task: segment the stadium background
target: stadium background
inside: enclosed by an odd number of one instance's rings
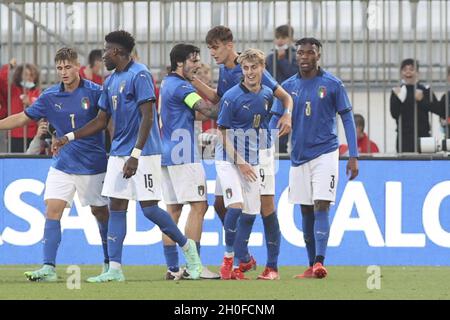
[[[214,71],[213,79],[217,79],[217,67],[209,56],[203,38],[212,25],[225,24],[233,30],[238,51],[248,47],[257,47],[268,53],[272,47],[275,26],[288,23],[294,27],[294,39],[309,35],[321,39],[324,45],[321,65],[344,80],[355,111],[366,117],[366,131],[382,150],[380,155],[363,157],[357,182],[347,183],[342,161],[337,203],[330,212],[333,219],[328,263],[339,265],[385,264],[390,265],[449,265],[450,261],[445,258],[450,242],[449,194],[450,188],[447,154],[415,155],[395,154],[395,123],[389,113],[389,89],[398,84],[400,61],[407,57],[418,58],[421,64],[421,78],[431,85],[439,97],[447,90],[446,69],[450,63],[448,37],[450,7],[447,1],[418,1],[127,1],[104,1],[43,2],[3,1],[0,5],[0,63],[4,64],[14,57],[20,62],[32,62],[40,67],[43,88],[57,81],[53,64],[53,53],[64,44],[74,46],[81,52],[81,61],[85,62],[89,50],[102,47],[104,34],[122,27],[136,35],[138,53],[159,81],[163,76],[171,47],[181,41],[194,43],[202,49],[202,61],[210,63]],[[42,200],[44,182],[50,160],[45,158],[28,158],[8,155],[0,158],[0,264],[39,263],[44,206]],[[81,209],[75,200],[75,208],[67,212],[68,217],[63,220],[64,235],[58,258],[60,263],[97,263],[100,256],[100,244],[93,221],[85,208]],[[286,203],[288,160],[281,160],[277,177],[277,202],[283,237],[280,265],[306,264],[301,231],[300,213]],[[148,222],[130,210],[129,231],[123,263],[134,264],[163,264],[163,256],[159,232]],[[205,222],[203,255],[206,264],[218,264],[222,253],[222,233],[219,221],[210,207]],[[257,257],[265,257],[261,221],[257,220],[250,247]],[[432,116],[432,133],[437,138],[443,136],[438,117]],[[214,169],[208,164],[209,191],[213,191]],[[340,123],[339,136],[344,143],[345,137]]]

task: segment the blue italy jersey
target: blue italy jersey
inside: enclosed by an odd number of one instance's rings
[[[230,69],[224,65],[220,65],[219,73],[219,77],[217,91],[218,96],[221,97],[231,88],[240,83],[243,77],[242,69],[240,64],[235,61],[236,64],[234,68]],[[271,75],[267,70],[264,70],[262,80],[262,84],[270,88],[274,92],[275,92],[279,84]],[[268,138],[265,144],[261,144],[260,147],[262,149],[270,148],[272,144],[271,134],[266,135]],[[264,119],[262,126],[263,129],[269,129],[269,124],[270,116]]]
[[[162,147],[162,165],[175,165],[196,162],[198,159],[194,129],[195,111],[188,106],[185,102],[186,97],[191,93],[196,92],[193,86],[187,80],[175,73],[171,73],[165,77],[161,84],[160,94],[161,100],[160,109],[161,125]]]
[[[102,94],[99,103],[99,107],[112,116],[114,127],[114,134],[110,154],[113,156],[129,156],[134,148],[137,141],[139,128],[142,118],[140,110],[140,105],[147,102],[155,101],[155,96],[153,82],[150,72],[144,64],[131,61],[123,71],[112,73],[105,81]],[[161,142],[155,105],[153,102],[153,125],[143,149],[141,155],[153,155],[161,153]]]
[[[28,108],[24,111],[27,116],[34,120],[38,120],[45,117],[56,130],[57,137],[60,137],[69,132],[74,131],[82,127],[97,116],[98,110],[98,103],[101,92],[101,87],[91,81],[81,79],[79,87],[72,92],[65,92],[63,84],[58,84],[51,87],[44,91],[38,99]],[[102,132],[94,135],[72,141],[61,148],[58,154],[53,157],[53,167],[68,174],[89,175],[102,173],[106,171],[106,167],[107,161],[105,148],[104,133]]]
[[[273,93],[271,89],[264,84],[258,93],[251,92],[241,83],[228,90],[222,98],[220,104],[220,110],[217,122],[220,127],[234,130],[230,140],[234,142],[234,147],[238,154],[248,163],[254,165],[258,164],[259,135],[263,120],[268,116],[273,98]],[[233,161],[233,159],[229,159],[220,141],[218,142],[216,152],[216,160],[222,160]]]
[[[340,114],[350,111],[352,107],[344,87],[342,81],[326,71],[319,69],[318,75],[311,79],[302,79],[299,73],[295,75],[283,82],[282,87],[292,96],[294,103],[292,115],[292,147],[291,158],[292,166],[298,166],[318,157],[323,154],[331,152],[337,149],[339,144],[337,134],[336,113]],[[280,110],[280,103],[278,100],[275,104],[274,111]]]

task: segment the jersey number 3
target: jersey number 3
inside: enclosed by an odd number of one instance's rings
[[[311,116],[311,103],[310,101],[306,101],[305,114],[307,116]]]

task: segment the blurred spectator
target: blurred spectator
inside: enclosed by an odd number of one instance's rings
[[[363,116],[359,114],[354,114],[354,118],[356,127],[357,141],[358,149],[359,153],[378,153],[379,151],[378,147],[375,142],[371,141],[368,137],[364,131],[365,125],[365,120]],[[348,155],[348,147],[345,143],[339,146],[339,155]]]
[[[52,155],[51,148],[52,136],[49,131],[49,122],[45,119],[43,119],[38,122],[38,127],[37,132],[35,136],[31,142],[25,154],[34,155]]]
[[[296,50],[293,44],[293,28],[288,25],[280,25],[275,30],[275,39],[274,41],[275,47],[272,53],[267,56],[266,61],[266,68],[271,75],[276,79],[279,84],[292,76],[298,72],[298,67],[296,59]]]
[[[11,114],[16,114],[21,112],[35,101],[40,94],[39,83],[39,79],[40,75],[39,71],[35,65],[27,63],[16,66],[16,60],[12,59],[9,64],[2,66],[0,70],[0,104],[2,107],[0,110],[0,118],[4,118],[7,114],[8,98],[8,82],[9,72],[13,71],[11,86],[11,94],[10,98],[11,102]],[[24,149],[24,137],[26,137],[26,145],[27,147],[36,134],[37,130],[37,125],[35,122],[31,122],[24,128],[17,128],[10,131],[11,141],[11,152],[25,152],[26,146]]]
[[[392,89],[390,100],[390,111],[397,124],[397,139],[396,148],[398,152],[418,152],[418,143],[416,143],[419,137],[430,137],[429,111],[437,114],[441,114],[436,98],[429,85],[420,83],[418,79],[419,66],[418,61],[411,59],[404,59],[401,64],[401,81],[400,86]]]
[[[102,58],[102,50],[96,49],[90,52],[88,56],[88,65],[80,67],[80,76],[85,79],[87,79],[100,85],[102,85],[104,80],[102,73],[103,73],[104,66]]]
[[[440,118],[443,134],[447,139],[450,138],[450,89],[448,92],[441,97],[440,101],[437,102],[437,109],[439,110],[440,114]],[[447,81],[450,85],[450,67],[447,67]]]
[[[267,56],[266,61],[266,68],[268,71],[277,81],[280,84],[298,72],[298,67],[296,59],[296,49],[293,45],[293,37],[294,29],[289,25],[280,25],[275,30],[275,36],[274,43],[275,47],[272,53]],[[285,135],[278,138],[278,153],[288,153],[288,144],[290,135]]]
[[[196,73],[196,77],[209,86],[212,87],[213,83],[212,82],[212,72],[211,67],[210,65],[205,63],[201,63],[200,67],[197,71]],[[209,129],[213,128],[217,128],[216,120],[212,119],[206,119],[202,121],[202,132],[205,132]],[[208,101],[207,98],[202,96],[202,98],[206,101]]]

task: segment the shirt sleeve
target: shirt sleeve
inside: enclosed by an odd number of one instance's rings
[[[270,112],[273,114],[281,116],[284,114],[285,110],[285,109],[282,103],[279,99],[275,98]],[[285,82],[281,85],[284,90],[289,93],[290,91]]]
[[[336,87],[335,100],[336,111],[340,114],[342,114],[351,110],[352,108],[350,101],[347,94],[343,83],[339,82]]]
[[[143,71],[136,75],[134,82],[134,94],[137,105],[148,102],[156,100],[155,90],[152,77],[150,73]]]
[[[192,108],[198,100],[201,100],[201,98],[198,94],[196,94],[195,88],[187,82],[183,83],[185,84],[179,85],[176,87],[174,94],[177,102],[178,101],[183,102],[187,107]],[[200,99],[196,99],[199,97]]]
[[[47,114],[46,101],[45,95],[41,95],[33,104],[24,110],[25,114],[31,119],[34,120],[38,120],[42,118],[47,118]]]
[[[107,87],[108,86],[104,85],[98,100],[98,108],[103,111],[109,114],[113,113],[112,112],[110,105],[110,102],[108,96],[108,92]]]
[[[279,85],[277,81],[273,78],[267,70],[264,70],[264,71],[262,79],[262,84],[266,85],[268,87],[274,92],[275,92]]]
[[[223,97],[220,102],[220,109],[217,122],[218,126],[225,128],[232,128],[233,103],[228,97]]]
[[[224,95],[225,91],[225,86],[223,80],[224,75],[224,71],[222,67],[221,67],[219,71],[219,75],[217,87],[217,94],[220,98],[221,97]]]

